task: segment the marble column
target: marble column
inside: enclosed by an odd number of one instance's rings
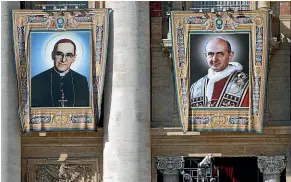
[[[1,165],[2,169],[1,174],[1,181],[13,181],[17,182],[21,181],[21,142],[20,123],[17,110],[18,108],[18,96],[16,78],[15,63],[13,54],[12,33],[12,23],[11,10],[16,9],[20,9],[20,2],[14,1],[2,1],[1,4],[1,71],[1,99],[2,97],[1,106]]]
[[[259,170],[263,173],[263,181],[266,182],[280,182],[280,180],[281,172],[285,169],[286,165],[286,160],[285,156],[276,156],[272,157],[266,156],[258,156],[258,158],[257,162]]]
[[[270,1],[258,1],[257,7],[259,10],[270,9],[271,7]],[[271,28],[269,32],[268,39],[269,45],[271,45],[272,43],[273,38],[271,30],[272,30]],[[271,51],[271,47],[269,46],[268,49],[270,53]]]
[[[157,157],[157,168],[163,175],[163,182],[179,182],[179,173],[184,167],[184,160],[182,156],[178,156],[180,157]]]
[[[287,157],[286,161],[287,165],[286,163],[286,182],[291,182],[291,146],[287,149],[286,154],[286,159]]]
[[[110,17],[110,26],[109,39],[108,58],[104,94],[104,134],[103,167],[103,182],[147,182],[151,181],[151,156],[150,133],[150,19],[149,2],[137,2],[105,1],[105,7],[113,10]]]

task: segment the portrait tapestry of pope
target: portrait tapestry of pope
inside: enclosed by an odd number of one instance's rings
[[[207,40],[204,54],[205,58],[205,62],[208,66],[207,74],[201,78],[201,77],[190,85],[190,106],[193,107],[249,107],[249,75],[243,71],[243,65],[238,62],[234,62],[233,59],[236,53],[232,48],[232,46],[229,41],[225,38],[221,36],[214,36]],[[248,65],[248,53],[247,51],[245,57],[240,57],[240,59],[246,59]],[[192,70],[191,74],[196,74]],[[193,64],[194,59],[190,61]]]

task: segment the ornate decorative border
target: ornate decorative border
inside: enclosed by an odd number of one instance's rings
[[[267,68],[268,56],[267,56],[269,12],[262,9],[262,11],[227,12],[205,13],[183,12],[171,12],[171,22],[173,63],[175,78],[175,83],[177,98],[179,106],[179,111],[180,119],[184,132],[193,131],[244,131],[261,133],[262,129],[264,109],[267,74]],[[189,88],[189,74],[190,70],[189,66],[190,62],[188,45],[189,39],[188,34],[193,31],[217,33],[228,32],[234,33],[240,31],[247,31],[251,32],[252,46],[252,59],[250,63],[250,94],[250,108],[191,108],[189,102],[190,89]]]
[[[60,154],[59,158],[55,157],[30,158],[22,159],[22,181],[32,182],[33,181],[43,181],[44,179],[52,181],[76,181],[77,179],[84,178],[89,181],[96,181],[100,180],[100,158],[95,156],[89,157],[77,157],[79,158],[68,156],[62,156],[65,154]],[[39,178],[45,178],[42,180]]]
[[[19,115],[23,132],[35,131],[58,130],[96,130],[100,115],[104,81],[107,53],[109,19],[110,9],[97,9],[99,10],[81,11],[51,11],[33,10],[29,11],[25,10],[14,10],[12,13],[13,18],[14,48],[19,95]],[[94,104],[89,108],[66,108],[62,109],[56,108],[46,108],[34,110],[30,110],[30,74],[29,41],[29,35],[32,30],[45,31],[60,31],[81,30],[83,29],[92,30],[92,40],[91,44],[92,48],[91,75],[92,80],[90,80],[92,87],[93,93],[90,93],[92,97],[90,102]]]

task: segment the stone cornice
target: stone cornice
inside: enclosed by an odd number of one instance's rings
[[[191,132],[184,134],[181,129],[182,128],[161,128],[151,129],[151,146],[166,146],[186,146],[184,147],[194,146],[198,144],[205,145],[226,145],[231,144],[240,147],[250,146],[255,145],[259,145],[263,143],[267,145],[283,145],[291,147],[291,127],[274,127],[264,128],[263,133],[261,134],[252,133],[232,132]],[[88,132],[82,131],[76,132],[47,132],[46,137],[39,136],[39,133],[35,132],[22,135],[21,140],[21,146],[26,148],[43,147],[92,147],[99,151],[102,151],[103,145],[103,130],[99,128],[98,132]],[[249,153],[245,153],[244,155]]]
[[[212,136],[245,136],[249,136],[260,135],[258,136],[267,135],[291,135],[291,126],[272,126],[268,127],[264,127],[263,132],[262,134],[249,133],[245,133],[239,132],[238,133],[232,132],[193,132],[183,133],[181,128],[179,127],[157,128],[151,128],[151,135],[152,137],[157,136],[187,136],[191,135]],[[22,139],[33,138],[31,137],[42,138],[52,138],[50,139],[59,138],[65,139],[68,138],[94,138],[94,139],[98,138],[103,139],[103,128],[98,128],[98,132],[88,131],[54,131],[46,132],[46,136],[43,137],[39,136],[40,132],[32,132],[24,134],[21,134]]]
[[[280,15],[279,18],[279,20],[291,20],[291,15]]]
[[[246,133],[238,132],[193,132],[183,133],[181,128],[177,127],[167,128],[151,128],[151,136],[162,136],[160,135],[169,136],[183,136],[192,135],[211,136],[232,136],[230,137],[237,136],[237,137],[244,136],[242,137],[248,136],[252,137],[254,136],[273,135],[291,135],[291,126],[273,126],[269,127],[265,127],[263,128],[263,132],[262,134],[250,133],[244,132]]]

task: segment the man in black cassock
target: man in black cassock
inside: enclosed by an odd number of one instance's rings
[[[61,39],[56,43],[52,52],[52,58],[54,61],[54,67],[51,68],[35,76],[31,80],[31,98],[32,96],[31,105],[33,107],[89,107],[89,92],[88,83],[86,77],[70,69],[71,65],[76,59],[76,45],[72,40],[68,39]]]

